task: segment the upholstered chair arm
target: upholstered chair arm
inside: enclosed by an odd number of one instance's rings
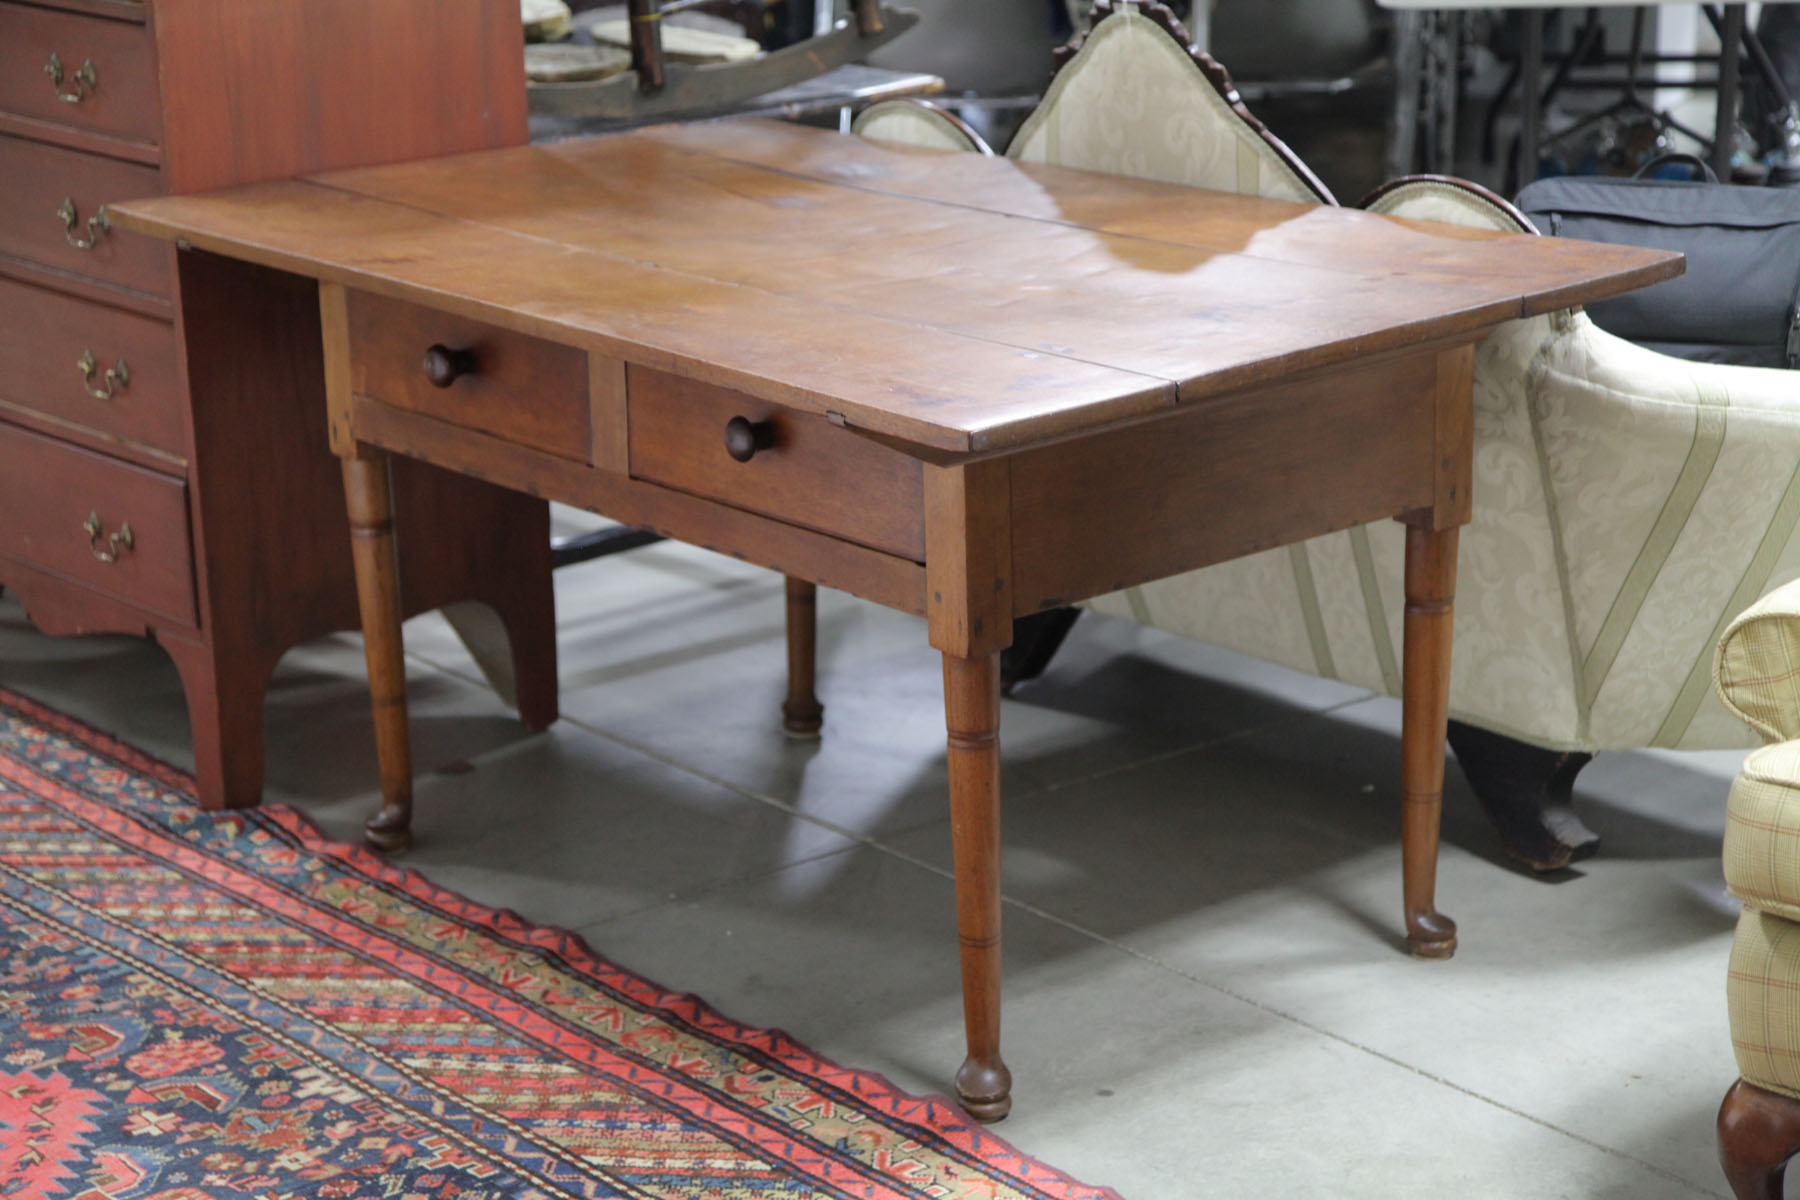
[[[1800,580],[1795,580],[1769,593],[1734,620],[1721,639],[1715,659],[1714,684],[1726,706],[1770,743],[1800,737]]]
[[[1792,371],[1687,361],[1647,349],[1603,331],[1582,313],[1561,314],[1557,320],[1559,335],[1547,349],[1546,367],[1553,377],[1577,378],[1594,387],[1643,402],[1684,404],[1726,402],[1733,411],[1764,411],[1785,419],[1800,419],[1800,376]]]
[[[1725,625],[1770,588],[1796,575],[1800,510],[1800,393],[1793,372],[1689,362],[1646,350],[1600,330],[1582,313],[1550,317],[1551,331],[1528,370],[1525,392],[1555,520],[1579,655],[1580,685],[1590,702],[1588,735],[1595,745],[1728,746],[1741,726],[1726,709],[1707,704],[1714,649]]]

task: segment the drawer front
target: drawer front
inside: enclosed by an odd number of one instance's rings
[[[134,200],[162,193],[162,178],[156,169],[13,137],[0,137],[0,252],[164,298],[171,295],[172,250],[158,239],[90,226],[101,206],[109,200]]]
[[[0,136],[0,252],[70,272],[165,298],[171,295],[172,260],[169,246],[156,239],[89,227],[104,203],[161,194],[158,170],[14,137]]]
[[[185,482],[0,423],[0,554],[75,580],[155,614],[187,624],[196,624]],[[98,521],[98,532],[86,530],[90,515]],[[129,525],[129,546],[122,534]]]
[[[677,488],[917,561],[924,561],[922,465],[917,461],[830,423],[825,417],[759,401],[731,390],[632,365],[627,373],[630,470],[633,477]],[[727,450],[726,426],[737,417],[762,428],[770,444],[742,462]]]
[[[149,31],[143,24],[48,10],[0,0],[0,110],[150,144],[159,142],[159,111],[154,52]],[[60,84],[51,77],[52,55],[62,75]]]
[[[0,400],[116,438],[185,456],[187,447],[173,327],[168,323],[0,277]]]
[[[568,459],[587,463],[591,452],[588,358],[585,352],[446,313],[362,293],[351,293],[347,299],[354,390],[357,394]],[[439,387],[428,375],[424,360],[433,346],[455,355],[449,364],[455,377]]]

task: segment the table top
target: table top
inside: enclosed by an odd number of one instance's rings
[[[109,206],[118,224],[251,261],[439,308],[740,390],[941,454],[985,453],[1066,436],[1303,371],[1482,332],[1505,320],[1608,296],[1680,273],[1678,254],[1391,219],[1353,210],[1266,200],[968,154],[936,153],[776,122],[748,121],[645,129],[621,135],[322,174],[302,179]]]

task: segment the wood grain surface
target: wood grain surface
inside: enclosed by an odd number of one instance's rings
[[[155,61],[140,11],[137,21],[109,19],[10,2],[0,2],[0,109],[58,125],[146,144],[157,143],[160,129]],[[54,53],[64,73],[61,85],[54,85],[45,69]],[[93,63],[95,85],[90,88],[75,78],[87,62]],[[81,97],[70,102],[62,96]]]
[[[857,437],[814,414],[777,406],[645,367],[628,371],[631,420],[628,434],[631,476],[729,503],[920,562],[925,558],[921,464],[897,451]],[[723,441],[727,422],[741,416],[752,423],[767,423],[774,444],[744,462],[732,462]]]
[[[187,192],[302,173],[523,143],[527,137],[523,58],[493,48],[520,41],[519,6],[500,0],[313,0],[300,5],[288,0],[156,0],[150,11],[159,49],[167,184],[171,191]]]
[[[172,290],[172,257],[168,248],[116,230],[95,237],[85,224],[104,206],[119,199],[147,196],[161,190],[156,168],[99,157],[68,148],[0,135],[0,178],[7,185],[0,192],[0,254],[37,263],[65,272],[150,296],[168,297]],[[85,250],[69,241],[69,230],[58,211],[66,199],[76,211],[75,238],[92,244]]]
[[[782,521],[673,489],[511,444],[418,414],[359,398],[354,401],[350,419],[358,435],[374,445],[533,496],[549,496],[611,517],[625,524],[646,529],[907,612],[925,614],[925,571],[919,563]]]
[[[183,625],[193,625],[196,611],[189,541],[186,490],[181,480],[0,424],[0,511],[9,515],[0,525],[0,556],[33,563]],[[131,547],[112,547],[109,540],[127,524],[131,527]],[[82,528],[90,513],[99,519],[101,533],[95,538]],[[104,562],[95,551],[112,556]]]
[[[90,445],[116,451],[121,442],[149,447],[185,459],[189,448],[175,332],[168,322],[0,277],[0,312],[12,313],[11,320],[0,320],[0,400],[91,432]],[[126,363],[126,383],[113,382],[110,397],[104,373],[122,362]],[[86,352],[95,358],[94,378],[85,380],[77,364]]]
[[[974,1116],[995,1120],[1010,1107],[1010,1074],[1000,1053],[999,660],[1020,614],[1383,516],[1409,524],[1403,742],[1405,916],[1411,949],[1440,957],[1454,950],[1454,925],[1434,905],[1457,526],[1469,518],[1472,344],[1505,320],[1617,293],[1679,272],[1679,255],[1461,229],[957,154],[935,156],[801,127],[731,122],[425,160],[118,206],[119,223],[319,282],[327,424],[344,468],[380,735],[385,807],[368,828],[377,846],[403,845],[412,806],[399,632],[402,594],[386,469],[416,459],[536,496],[553,497],[789,575],[790,729],[814,722],[812,585],[833,587],[927,617],[930,643],[943,654],[948,765],[968,1050],[956,1090]],[[486,400],[472,386],[452,404],[420,382],[412,361],[445,328],[476,357],[434,356],[438,381],[481,365],[483,347],[518,338],[517,370]],[[209,254],[182,254],[183,291]]]
[[[591,450],[588,358],[579,350],[478,323],[450,314],[353,292],[347,297],[353,392],[585,463]],[[471,355],[474,368],[445,388],[432,384],[422,365],[426,351],[436,345]]]
[[[1025,451],[1012,458],[1012,577],[1017,616],[1040,611],[1290,542],[1432,506],[1431,482],[1417,467],[1433,454],[1433,388],[1438,356],[1429,352],[1345,371],[1322,387],[1317,381],[1267,386],[1235,402],[1197,403],[1174,417]]]
[[[1480,331],[1513,317],[1610,295],[1679,273],[1678,255],[1463,229],[965,155],[931,156],[799,127],[743,122],[667,129],[332,173],[208,196],[172,197],[121,206],[122,224],[298,272],[456,311],[809,411],[836,413],[849,425],[922,448],[966,454],[1007,449],[1091,429],[1303,370]]]

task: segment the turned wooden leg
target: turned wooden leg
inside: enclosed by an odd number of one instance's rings
[[[380,770],[383,808],[365,823],[365,839],[376,849],[392,852],[404,849],[411,841],[412,771],[406,699],[398,572],[387,455],[364,448],[358,457],[344,459],[342,464]]]
[[[998,654],[967,658],[943,655],[953,847],[968,1057],[956,1075],[957,1094],[970,1115],[984,1122],[998,1121],[1010,1111],[1011,1076],[1000,1055],[1001,949],[999,689]]]
[[[1419,957],[1448,958],[1456,949],[1456,924],[1435,908],[1435,885],[1440,827],[1448,711],[1454,589],[1458,540],[1457,529],[1433,530],[1408,525],[1406,534],[1402,754],[1403,827],[1402,834],[1404,904],[1408,949]]]
[[[815,694],[816,648],[816,587],[812,582],[789,576],[785,582],[787,647],[788,657],[788,692],[782,707],[784,732],[790,737],[798,739],[817,739],[821,734],[823,709]]]
[[[197,798],[204,809],[249,808],[261,802],[265,768],[265,698],[273,665],[249,655],[233,654],[219,645],[190,641],[160,633],[156,639],[172,659],[180,675],[186,697],[194,755]]]
[[[1727,1092],[1718,1114],[1717,1132],[1720,1163],[1738,1200],[1782,1200],[1786,1164],[1800,1149],[1800,1100],[1754,1086],[1740,1078]]]
[[[1596,853],[1600,839],[1575,813],[1571,794],[1577,775],[1594,757],[1584,752],[1548,750],[1461,722],[1449,722],[1449,743],[1463,772],[1509,856],[1536,871],[1554,871]]]

